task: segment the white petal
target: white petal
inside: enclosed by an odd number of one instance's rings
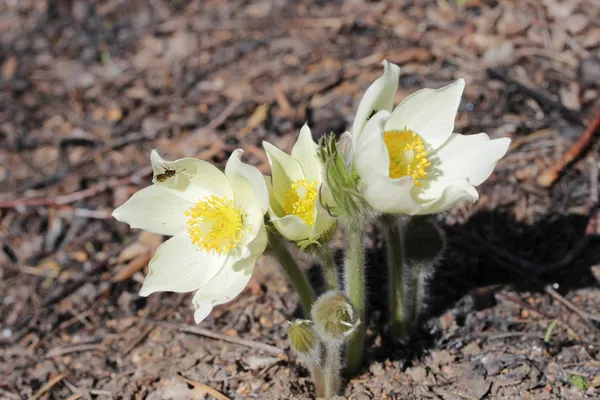
[[[387,149],[383,139],[383,127],[386,119],[390,113],[386,111],[380,111],[369,120],[354,147],[354,165],[361,178],[366,179],[372,174],[389,175],[389,157]]]
[[[411,189],[414,184],[412,177],[404,177],[397,179],[390,179],[387,175],[375,174],[370,176],[368,180],[361,181],[361,190],[369,204],[378,212],[392,213],[394,214],[398,213],[410,215],[414,215],[419,210],[419,205],[413,198],[411,194]]]
[[[318,146],[314,141],[309,127],[306,123],[301,129],[298,139],[292,149],[291,156],[298,161],[303,171],[305,177],[310,181],[316,181],[320,184],[321,176],[321,168],[322,170],[320,159],[318,158],[317,151]]]
[[[278,203],[282,205],[285,203],[285,191],[290,188],[292,184],[296,181],[304,178],[304,173],[298,161],[291,156],[269,143],[270,142],[263,141],[263,145],[268,157],[271,169],[272,176],[273,194]]]
[[[250,252],[250,257],[237,261],[234,265],[228,265],[221,269],[215,277],[200,288],[193,297],[192,301],[196,310],[194,317],[196,323],[200,323],[210,312],[215,305],[222,304],[227,302],[233,299],[242,292],[252,275],[257,258],[263,253],[267,243],[267,236],[266,231],[263,226],[256,238],[249,246]]]
[[[385,131],[408,129],[420,135],[427,144],[436,150],[452,134],[457,111],[465,84],[463,79],[458,79],[457,81],[440,89],[422,89],[407,97],[392,113],[385,125]]]
[[[346,168],[349,170],[352,163],[354,151],[353,150],[353,137],[351,133],[347,131],[340,136],[338,143],[338,148],[340,153],[342,157],[346,162]]]
[[[398,88],[400,68],[396,65],[383,60],[384,72],[382,76],[373,82],[369,88],[365,92],[358,106],[353,124],[352,133],[355,136],[359,136],[361,133],[373,111],[377,112],[383,110],[392,111],[395,94]]]
[[[510,138],[503,138],[491,140],[486,133],[481,133],[474,135],[462,135],[454,133],[450,137],[435,153],[439,162],[435,167],[441,171],[440,179],[455,178],[467,178],[472,185],[477,186],[486,180],[490,175],[499,159],[503,157],[506,153],[510,144]]]
[[[233,152],[226,165],[225,174],[229,180],[235,192],[235,203],[245,209],[253,205],[257,205],[263,209],[263,215],[268,210],[269,204],[269,197],[268,190],[265,183],[264,177],[256,167],[246,164],[241,161],[241,156],[244,150],[238,149]]]
[[[154,233],[172,236],[184,232],[185,226],[188,219],[184,212],[195,204],[179,196],[180,192],[176,192],[160,186],[153,185],[138,191],[124,204],[113,211],[112,216],[118,220],[127,223],[133,228],[143,229]]]
[[[313,227],[313,237],[319,237],[333,228],[336,223],[337,219],[331,216],[323,206],[317,200],[315,223]]]
[[[451,207],[460,200],[465,200],[476,201],[479,196],[477,191],[464,177],[463,179],[441,180],[431,183],[427,189],[422,189],[418,194],[420,205],[421,206],[417,214],[421,215],[426,214],[431,214],[444,211]]]
[[[196,290],[214,277],[223,267],[227,263],[234,263],[230,256],[213,252],[208,253],[201,250],[192,243],[187,233],[181,233],[162,244],[157,250],[149,265],[149,271],[139,295],[145,296],[158,291],[187,292]]]
[[[233,192],[230,183],[222,172],[212,164],[204,161],[193,158],[185,158],[170,162],[163,159],[155,149],[151,153],[151,161],[154,172],[154,181],[155,185],[164,187],[178,192],[180,196],[185,198],[194,203],[208,196],[213,195],[221,197],[233,198]],[[156,176],[165,172],[165,168],[175,170],[176,174],[171,178],[166,178],[163,182],[157,181]]]
[[[296,241],[306,239],[312,236],[313,229],[311,226],[305,223],[302,219],[295,215],[287,215],[279,219],[275,214],[271,214],[271,220],[275,225],[277,229],[281,232],[283,236],[292,241]]]

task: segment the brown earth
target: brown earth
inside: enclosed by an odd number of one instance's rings
[[[598,201],[598,141],[584,142],[577,161],[549,182],[538,179],[564,156],[598,114],[600,98],[600,6],[593,0],[459,1],[336,1],[114,0],[8,0],[0,3],[0,279],[0,399],[171,399],[202,398],[209,387],[232,399],[294,399],[315,398],[306,367],[289,352],[286,321],[299,314],[297,298],[272,260],[261,259],[251,284],[234,302],[218,307],[202,325],[194,326],[189,295],[161,293],[145,298],[137,296],[148,260],[163,238],[130,230],[110,217],[111,210],[150,182],[149,151],[156,147],[170,159],[193,156],[222,165],[234,148],[244,148],[246,160],[268,173],[268,164],[260,146],[263,139],[289,150],[300,127],[307,121],[316,137],[348,128],[362,92],[381,72],[380,61],[386,58],[402,67],[398,101],[420,87],[440,87],[461,76],[468,81],[455,130],[464,134],[486,131],[493,137],[512,137],[512,148],[480,190],[481,198],[475,205],[460,204],[438,218],[448,234],[448,250],[431,283],[432,296],[418,336],[407,346],[393,346],[387,339],[382,238],[376,226],[369,231],[368,284],[370,288],[368,359],[362,372],[349,380],[344,394],[351,399],[557,399],[600,398],[600,256],[596,208]],[[553,320],[558,321],[547,342],[543,338]],[[308,271],[318,280],[318,269]]]

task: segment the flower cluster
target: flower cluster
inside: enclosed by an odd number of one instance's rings
[[[293,344],[300,354],[308,354],[315,371],[323,370],[325,393],[333,396],[339,383],[339,362],[342,344],[348,345],[346,366],[352,371],[360,367],[364,337],[365,306],[364,301],[364,224],[379,219],[387,229],[392,333],[400,340],[406,339],[407,327],[416,322],[425,292],[425,283],[445,244],[443,233],[427,215],[443,212],[461,200],[476,201],[478,197],[477,187],[489,177],[499,159],[506,154],[510,142],[508,138],[492,139],[485,133],[462,135],[454,132],[454,124],[465,83],[462,79],[440,89],[423,89],[407,97],[394,108],[400,73],[399,66],[383,61],[383,74],[366,91],[358,106],[351,130],[338,137],[332,134],[316,143],[308,126],[304,124],[290,155],[268,142],[262,142],[271,168],[271,176],[263,176],[256,167],[242,162],[242,150],[233,151],[223,172],[208,162],[189,158],[166,162],[154,149],[150,156],[154,174],[153,184],[139,191],[112,213],[115,218],[132,226],[171,237],[159,247],[151,262],[140,295],[146,296],[158,291],[195,292],[192,300],[195,320],[198,324],[209,315],[214,306],[231,300],[241,293],[251,277],[258,257],[266,252],[277,257],[300,296],[307,320],[292,323]],[[325,268],[329,292],[322,294],[315,304],[315,292],[287,249],[286,241],[318,257]],[[338,226],[346,226],[348,242],[344,267],[345,285],[339,284],[334,259],[327,243]],[[402,225],[397,217],[403,215],[409,222]]]

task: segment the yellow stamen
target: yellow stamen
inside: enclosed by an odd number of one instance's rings
[[[420,186],[419,179],[425,179],[429,173],[427,169],[431,164],[427,157],[428,153],[425,149],[425,145],[422,139],[419,135],[405,127],[402,131],[394,130],[384,132],[384,141],[387,148],[390,160],[389,175],[393,179],[407,176],[411,176],[414,180],[415,185]]]
[[[317,181],[310,182],[306,179],[301,179],[294,182],[291,186],[285,193],[285,199],[283,207],[286,215],[295,215],[301,218],[304,222],[310,226],[313,226],[314,222],[315,210],[316,201],[318,197],[318,189]]]
[[[192,207],[185,211],[185,215],[189,217],[186,228],[193,244],[195,244],[201,249],[207,251],[214,251],[218,253],[226,253],[236,248],[242,236],[243,228],[243,222],[241,210],[235,206],[231,200],[225,197],[219,197],[212,195],[197,203]]]

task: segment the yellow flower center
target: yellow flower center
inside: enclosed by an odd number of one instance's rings
[[[405,127],[402,131],[393,130],[384,132],[384,141],[387,148],[390,160],[389,173],[390,178],[400,178],[406,176],[411,176],[414,180],[415,185],[420,186],[419,179],[425,179],[428,175],[428,168],[431,164],[427,157],[428,153],[425,149],[425,145],[422,139],[419,135]]]
[[[306,179],[301,179],[294,182],[291,186],[285,193],[285,198],[283,208],[286,215],[295,215],[302,219],[307,224],[312,227],[314,223],[315,209],[316,201],[318,197],[318,186],[317,181],[310,182]]]
[[[242,236],[243,228],[242,212],[239,208],[235,207],[232,201],[225,197],[220,197],[212,195],[197,203],[189,209],[185,211],[185,215],[189,217],[186,228],[193,244],[195,244],[201,249],[207,251],[214,251],[218,253],[226,253],[236,248]]]

